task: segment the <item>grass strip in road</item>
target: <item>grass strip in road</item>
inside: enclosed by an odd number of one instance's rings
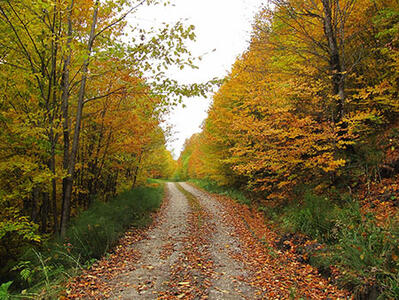
[[[207,299],[209,293],[209,289],[212,284],[210,278],[214,277],[214,267],[210,252],[210,241],[214,228],[209,221],[210,217],[207,212],[201,206],[198,198],[183,188],[180,184],[176,183],[177,189],[187,198],[191,211],[187,218],[188,226],[188,234],[184,239],[182,252],[179,256],[176,263],[171,266],[170,275],[170,281],[168,284],[168,290],[158,294],[158,299]]]
[[[197,214],[198,222],[198,227],[200,227],[202,226],[204,222],[203,217],[204,217],[204,213],[202,208],[200,204],[198,199],[191,193],[182,187],[181,184],[177,183],[176,184],[176,185],[178,189],[187,199],[191,208],[193,211],[196,216]]]

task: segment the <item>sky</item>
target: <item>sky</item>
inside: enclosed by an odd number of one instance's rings
[[[203,56],[203,60],[197,63],[199,69],[195,70],[191,69],[177,70],[168,75],[182,83],[205,82],[215,77],[222,78],[228,74],[237,57],[247,49],[250,37],[252,20],[265,0],[172,0],[170,5],[166,7],[160,5],[140,8],[134,15],[135,22],[142,23],[152,26],[162,26],[162,22],[173,23],[183,19],[185,25],[195,25],[196,41],[187,45],[194,56]],[[201,131],[201,125],[205,119],[212,99],[197,97],[195,98],[186,98],[183,102],[185,107],[180,106],[173,109],[166,118],[166,125],[172,126],[172,135],[167,147],[172,153],[175,159],[177,159],[183,147],[184,141],[193,134]]]

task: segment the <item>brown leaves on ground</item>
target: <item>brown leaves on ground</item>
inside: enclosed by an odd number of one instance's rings
[[[233,230],[231,234],[237,237],[241,243],[241,253],[231,252],[230,254],[234,259],[244,262],[250,273],[249,278],[236,278],[236,280],[247,282],[257,289],[256,299],[286,299],[290,298],[325,299],[346,299],[350,294],[334,286],[321,276],[316,269],[309,265],[301,262],[293,246],[287,245],[287,251],[277,249],[276,242],[279,238],[278,234],[265,223],[263,214],[226,197],[213,195],[215,199],[221,203],[224,208],[223,217],[223,222]],[[208,214],[194,198],[189,199],[191,211],[188,217],[189,234],[183,238],[183,248],[174,264],[169,269],[169,280],[165,284],[167,288],[161,291],[154,291],[156,299],[207,299],[212,282],[216,275],[210,251],[210,238],[213,234],[215,229],[210,223]],[[66,299],[77,299],[82,298],[101,299],[109,297],[128,284],[123,282],[123,273],[130,271],[141,257],[130,245],[146,237],[145,231],[139,230],[130,230],[125,236],[109,257],[101,260],[80,276],[72,280],[69,284]],[[175,251],[173,243],[166,243],[161,252],[163,256],[169,256]],[[110,279],[122,274],[116,282]],[[152,282],[148,282],[145,286],[151,286]]]
[[[237,259],[246,261],[252,271],[252,275],[249,280],[252,285],[258,287],[263,292],[258,298],[277,299],[287,299],[291,297],[296,298],[304,297],[314,299],[345,299],[349,295],[347,291],[340,290],[318,274],[317,270],[311,266],[307,264],[300,263],[292,247],[287,251],[282,251],[275,248],[275,243],[279,237],[265,222],[263,215],[257,211],[223,196],[213,195],[224,207],[228,213],[225,216],[225,221],[231,224],[235,228],[235,232],[241,241],[243,253],[235,255]]]
[[[93,264],[90,269],[84,271],[80,276],[73,279],[68,284],[65,299],[79,299],[91,297],[97,299],[108,298],[115,287],[108,284],[108,282],[116,276],[122,273],[126,273],[134,269],[134,265],[140,257],[140,254],[130,246],[145,237],[145,232],[142,230],[129,230],[119,242],[118,245],[109,256]]]
[[[384,227],[388,221],[394,220],[399,222],[399,176],[393,177],[395,178],[384,179],[379,182],[374,182],[367,186],[362,187],[361,192],[359,196],[362,200],[361,202],[363,213],[372,213],[375,217],[379,226]]]
[[[209,238],[214,230],[213,226],[209,225],[209,215],[200,205],[197,199],[179,186],[179,190],[188,198],[191,209],[188,219],[189,231],[189,235],[183,239],[183,249],[176,263],[171,266],[170,275],[170,280],[168,283],[168,290],[164,292],[159,292],[159,299],[207,299],[208,290],[211,285],[211,279],[214,274],[213,262],[209,251],[210,245]]]
[[[148,238],[147,233],[148,229],[144,229],[132,228],[121,238],[114,249],[109,254],[94,264],[88,269],[84,270],[80,276],[72,278],[68,283],[65,294],[60,297],[62,299],[102,299],[111,297],[114,292],[124,286],[128,286],[129,284],[120,280],[115,280],[115,278],[123,278],[123,274],[126,274],[130,271],[134,270],[136,262],[140,259],[140,253],[131,246],[141,240]],[[157,214],[157,216],[153,215],[154,222],[151,224],[151,228],[162,222],[164,209],[168,203],[167,197],[165,197],[161,208]]]

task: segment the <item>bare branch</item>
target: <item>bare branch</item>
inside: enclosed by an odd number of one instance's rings
[[[85,104],[91,101],[107,97],[116,93],[124,89],[124,87],[121,87],[106,94],[90,98],[85,100],[84,103]]]
[[[94,39],[95,39],[105,31],[112,27],[123,20],[124,19],[132,12],[142,5],[146,2],[146,0],[142,0],[141,2],[132,8],[130,9],[118,19],[113,22],[102,29],[96,34],[95,33]]]

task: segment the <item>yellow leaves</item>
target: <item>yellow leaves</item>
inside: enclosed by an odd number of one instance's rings
[[[213,98],[213,102],[200,139],[193,139],[186,147],[181,163],[185,169],[185,175],[193,177],[209,177],[225,184],[237,182],[251,190],[271,192],[274,196],[288,194],[297,183],[309,183],[314,179],[320,191],[328,186],[322,181],[329,181],[331,173],[339,175],[346,171],[346,166],[351,164],[352,156],[348,155],[348,149],[353,149],[388,121],[396,119],[399,107],[393,82],[398,82],[394,70],[398,69],[397,58],[392,60],[392,69],[378,73],[371,70],[380,67],[374,57],[366,58],[367,62],[352,62],[362,70],[370,69],[370,73],[354,70],[342,70],[346,86],[343,118],[338,122],[334,116],[341,100],[339,94],[331,91],[332,78],[339,72],[332,74],[324,49],[317,49],[319,41],[325,41],[324,24],[311,13],[323,15],[322,6],[316,7],[310,1],[289,1],[297,12],[306,12],[295,20],[285,7],[279,7],[273,12],[283,18],[271,18],[267,10],[262,11],[257,19],[250,47],[235,63],[230,74]],[[369,28],[374,25],[365,17],[371,5],[362,0],[356,7],[356,11],[345,20],[348,32],[359,33],[359,25]],[[355,54],[359,41],[344,41]]]
[[[30,221],[28,217],[21,215],[19,210],[15,208],[8,208],[1,212],[1,216],[3,220],[5,219],[6,221],[0,221],[0,239],[7,235],[8,237],[13,235],[18,237],[26,242],[42,242],[42,237],[38,233],[38,225]]]
[[[309,166],[312,166],[320,168],[325,172],[329,172],[334,171],[340,167],[344,166],[346,162],[344,159],[336,159],[334,158],[333,153],[323,153],[323,154],[312,159],[307,162]]]
[[[364,100],[369,98],[372,94],[372,91],[369,89],[363,89],[359,91],[357,97]]]

